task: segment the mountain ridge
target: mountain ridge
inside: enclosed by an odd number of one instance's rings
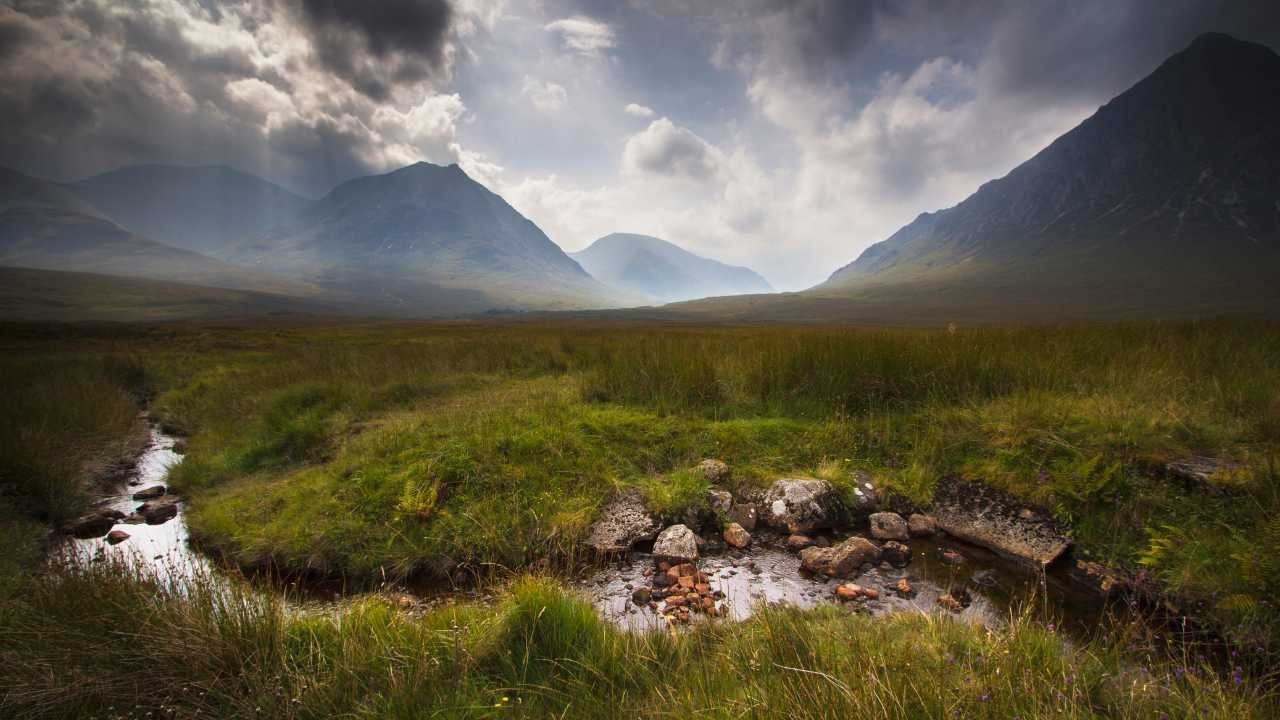
[[[597,239],[587,248],[568,254],[593,276],[605,283],[644,295],[658,302],[674,302],[712,296],[733,295],[756,292],[771,292],[772,288],[764,278],[750,268],[731,265],[690,252],[673,243],[652,236],[630,233],[612,233]]]

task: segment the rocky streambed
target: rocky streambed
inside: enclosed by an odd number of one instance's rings
[[[850,498],[819,478],[779,478],[765,493],[739,499],[721,488],[709,491],[705,510],[688,514],[683,522],[665,526],[645,510],[639,495],[626,492],[607,504],[591,534],[591,543],[608,561],[582,582],[582,587],[605,618],[634,631],[716,617],[743,620],[765,603],[803,607],[829,603],[874,616],[898,612],[937,612],[987,626],[1000,626],[1015,613],[1027,612],[1083,630],[1095,625],[1122,580],[1104,568],[1070,560],[1070,535],[1046,514],[980,484],[945,479],[929,511],[904,515],[879,508],[879,494],[869,477],[860,478]],[[727,479],[728,466],[718,461],[706,461],[700,466],[713,482]]]

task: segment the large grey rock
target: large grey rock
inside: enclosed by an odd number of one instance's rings
[[[871,536],[876,539],[884,540],[907,541],[910,536],[907,522],[897,513],[889,512],[879,512],[871,515],[869,519]]]
[[[828,548],[816,547],[808,547],[801,551],[799,555],[802,567],[816,574],[842,578],[856,574],[864,563],[876,563],[880,559],[881,551],[878,547],[865,538],[859,537],[851,537],[834,546]]]
[[[1208,491],[1212,494],[1222,494],[1225,486],[1229,486],[1232,480],[1242,472],[1243,466],[1231,460],[1202,456],[1191,456],[1170,462],[1165,465],[1166,472],[1196,488]]]
[[[660,526],[658,521],[648,510],[638,491],[629,490],[615,496],[600,512],[599,516],[589,530],[586,545],[600,553],[615,553],[626,552],[632,548],[635,543],[654,538]]]
[[[1072,544],[1066,528],[1039,509],[1027,506],[1011,495],[977,482],[968,482],[955,478],[943,478],[935,491],[932,514],[942,530],[955,537],[1009,556],[1026,560],[1041,566],[1047,566],[1059,558]]]
[[[763,519],[767,525],[793,533],[807,533],[824,528],[831,528],[847,520],[847,511],[838,494],[828,482],[815,478],[797,477],[779,479],[772,484],[765,496],[762,506]]]
[[[863,471],[854,471],[852,497],[851,501],[853,505],[848,508],[852,519],[860,519],[874,512],[879,507],[878,494],[871,475]]]
[[[677,563],[694,562],[699,556],[697,544],[697,536],[686,525],[673,525],[663,530],[658,536],[654,544],[653,556],[658,559]]]

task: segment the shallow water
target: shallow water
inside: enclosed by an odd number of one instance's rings
[[[1075,590],[1064,578],[1039,573],[979,548],[943,538],[918,538],[911,540],[912,561],[904,568],[877,567],[853,577],[839,580],[802,573],[798,555],[785,549],[782,537],[760,533],[746,551],[729,550],[705,555],[698,563],[699,569],[709,576],[711,588],[723,592],[728,617],[739,620],[749,617],[760,605],[778,603],[804,608],[831,603],[876,616],[896,612],[938,612],[938,596],[967,590],[971,601],[961,612],[942,611],[962,621],[998,628],[1024,608],[1040,616],[1082,630],[1094,624],[1105,609],[1101,599]],[[654,569],[655,562],[650,554],[637,552],[591,574],[580,585],[605,618],[629,630],[653,629],[667,624],[660,612],[631,602],[631,589],[652,584],[644,571]],[[835,588],[848,581],[880,591],[879,599],[842,603],[835,598]],[[911,597],[900,597],[892,588],[904,576],[915,592]],[[943,549],[959,553],[964,561],[957,564],[942,559]]]
[[[63,548],[69,560],[90,562],[117,560],[134,567],[148,568],[161,579],[183,579],[192,577],[195,572],[208,573],[212,567],[208,560],[191,547],[182,503],[176,516],[161,524],[117,522],[112,529],[125,531],[130,537],[119,544],[111,545],[105,537],[86,539],[68,538]],[[181,462],[183,456],[174,450],[177,439],[152,426],[149,431],[149,442],[139,458],[135,468],[126,481],[115,493],[106,496],[94,506],[118,510],[126,515],[133,513],[144,502],[132,499],[133,493],[156,484],[166,484],[170,468]]]

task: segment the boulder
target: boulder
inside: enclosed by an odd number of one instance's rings
[[[870,535],[875,539],[903,541],[908,540],[910,536],[907,523],[899,514],[891,512],[878,512],[870,515]]]
[[[852,517],[856,519],[861,519],[874,512],[878,507],[878,493],[871,475],[864,471],[854,471],[852,498],[853,505],[848,508]]]
[[[883,560],[898,568],[904,567],[910,562],[911,556],[910,548],[906,545],[895,540],[891,540],[884,543],[881,547],[881,556]]]
[[[727,516],[733,505],[733,497],[728,491],[717,489],[709,489],[707,495],[708,506],[712,513],[718,516]]]
[[[1027,506],[1008,494],[982,484],[949,477],[942,480],[935,491],[932,515],[936,518],[939,528],[957,538],[1042,567],[1051,565],[1073,544],[1065,527],[1040,510]]]
[[[146,523],[150,525],[163,524],[177,515],[179,498],[166,495],[143,503],[136,509],[137,513],[143,517]]]
[[[64,527],[64,532],[80,539],[98,538],[107,535],[117,520],[111,513],[104,511],[97,511],[83,516],[69,522]]]
[[[722,483],[728,479],[730,474],[729,466],[723,461],[716,459],[705,459],[698,464],[697,468],[708,482],[714,484]]]
[[[910,515],[907,520],[908,530],[909,534],[914,537],[930,536],[935,535],[938,531],[938,527],[936,519],[931,516],[917,513]]]
[[[863,564],[877,562],[880,556],[880,549],[863,537],[852,537],[830,548],[809,547],[800,552],[801,566],[811,572],[832,577],[847,577],[857,573]]]
[[[158,484],[146,488],[132,494],[132,500],[148,500],[158,498],[166,494],[166,486]]]
[[[837,492],[828,482],[816,478],[801,477],[778,479],[769,489],[764,498],[763,507],[764,520],[769,526],[786,530],[790,533],[808,533],[818,529],[834,527],[847,519],[848,513]]]
[[[743,503],[734,503],[727,514],[727,519],[738,524],[748,531],[754,531],[757,523],[757,511],[756,506],[752,503]]]
[[[674,562],[690,562],[698,558],[697,539],[694,533],[686,526],[681,524],[671,526],[665,529],[658,535],[653,548],[653,555],[657,558]]]
[[[112,530],[107,534],[106,539],[109,544],[114,545],[118,544],[127,540],[130,536],[128,533],[122,530]]]
[[[1173,477],[1183,481],[1191,487],[1208,491],[1212,494],[1222,494],[1244,471],[1244,466],[1231,460],[1204,456],[1189,456],[1165,464],[1165,471]]]
[[[787,548],[792,551],[798,552],[804,549],[815,545],[814,539],[806,535],[797,533],[787,537]]]
[[[725,529],[723,533],[724,541],[729,545],[738,549],[742,549],[748,546],[751,541],[751,536],[742,526],[737,523],[730,523]]]
[[[639,492],[635,490],[629,490],[617,495],[606,504],[588,532],[587,545],[601,554],[628,552],[636,542],[654,539],[660,526],[658,521],[648,510]]]

